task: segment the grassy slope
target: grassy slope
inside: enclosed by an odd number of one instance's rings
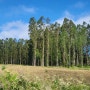
[[[49,80],[54,78],[52,77],[57,77],[64,80],[66,82],[68,82],[69,81],[74,83],[79,82],[87,84],[90,84],[90,70],[88,67],[87,71],[85,67],[84,69],[78,68],[69,68],[71,69],[60,67],[42,67],[36,66],[38,67],[32,66],[27,66],[13,65],[5,65],[7,71],[8,71],[12,73],[20,75],[18,76],[23,76],[25,79],[30,80],[35,79],[37,77],[41,79],[42,80],[44,80],[48,79]],[[3,66],[4,65],[0,65],[0,69]],[[2,73],[1,69],[0,70],[0,73]]]

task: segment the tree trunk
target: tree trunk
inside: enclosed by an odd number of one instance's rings
[[[83,51],[81,47],[81,67],[83,67]]]
[[[71,56],[70,58],[71,55],[70,50],[70,46],[69,44],[69,48],[68,59],[68,67],[71,66],[71,61],[70,63],[71,59],[70,61]]]
[[[75,46],[73,46],[73,56],[72,65],[75,66]]]
[[[49,30],[47,33],[47,46],[46,55],[47,53],[46,58],[46,66],[49,66]]]
[[[58,57],[58,34],[59,32],[57,30],[56,42],[56,66],[59,66]]]
[[[65,49],[63,52],[63,66],[65,66]]]
[[[22,59],[21,56],[21,47],[20,50],[20,66],[22,64],[21,59]]]
[[[43,42],[42,53],[41,64],[41,66],[44,66],[44,34],[43,37]]]
[[[64,39],[63,50],[63,65],[64,67],[66,62],[65,59],[65,53],[66,55],[65,48],[66,48],[65,45],[65,37],[64,35]]]
[[[33,59],[33,65],[36,66],[36,51],[37,45],[37,41],[35,41],[34,44],[34,48]]]
[[[88,44],[86,47],[86,65],[90,64],[89,63],[88,54]]]
[[[79,61],[77,60],[79,60],[78,51],[77,54],[76,65],[77,67],[79,65]]]
[[[12,56],[12,52],[11,55],[11,64],[13,64]]]

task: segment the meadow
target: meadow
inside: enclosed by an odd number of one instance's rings
[[[15,65],[0,65],[0,90],[90,90],[90,67],[82,67],[84,68],[76,67],[65,68],[63,67],[47,67],[35,66],[31,66]]]

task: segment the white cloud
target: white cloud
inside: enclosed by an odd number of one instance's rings
[[[85,16],[81,17],[75,21],[74,20],[75,24],[82,24],[84,20],[86,23],[90,23],[90,14],[89,16]]]
[[[76,8],[83,8],[85,5],[86,4],[82,2],[78,2],[73,6]]]
[[[75,17],[73,15],[68,12],[70,11],[65,10],[67,11],[64,11],[63,17],[60,18],[55,21],[56,22],[60,23],[62,26],[64,18],[73,19]]]
[[[76,17],[71,14],[67,11],[65,11],[64,14],[64,16],[60,18],[55,21],[56,22],[60,23],[62,26],[63,22],[63,21],[65,17],[73,21],[76,25],[79,24],[83,24],[84,20],[85,22],[90,24],[90,15],[88,15],[80,16],[79,18],[75,19]]]
[[[64,18],[65,17],[63,17],[58,19],[54,22],[60,23],[62,26]]]
[[[21,21],[13,21],[15,22],[10,22],[6,24],[5,24],[2,26],[0,26],[0,31],[1,29],[0,35],[0,39],[11,38],[15,38],[19,39],[20,38],[29,39],[28,32],[28,23],[25,23]]]

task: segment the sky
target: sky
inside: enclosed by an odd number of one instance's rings
[[[32,17],[35,17],[37,20],[41,17],[39,16],[49,17],[52,23],[57,21],[58,23],[62,24],[65,17],[71,19],[76,24],[82,24],[83,20],[84,21],[88,23],[90,23],[90,0],[0,0],[0,39],[11,38],[15,38],[19,39],[20,38],[29,39],[28,30],[29,19]]]

